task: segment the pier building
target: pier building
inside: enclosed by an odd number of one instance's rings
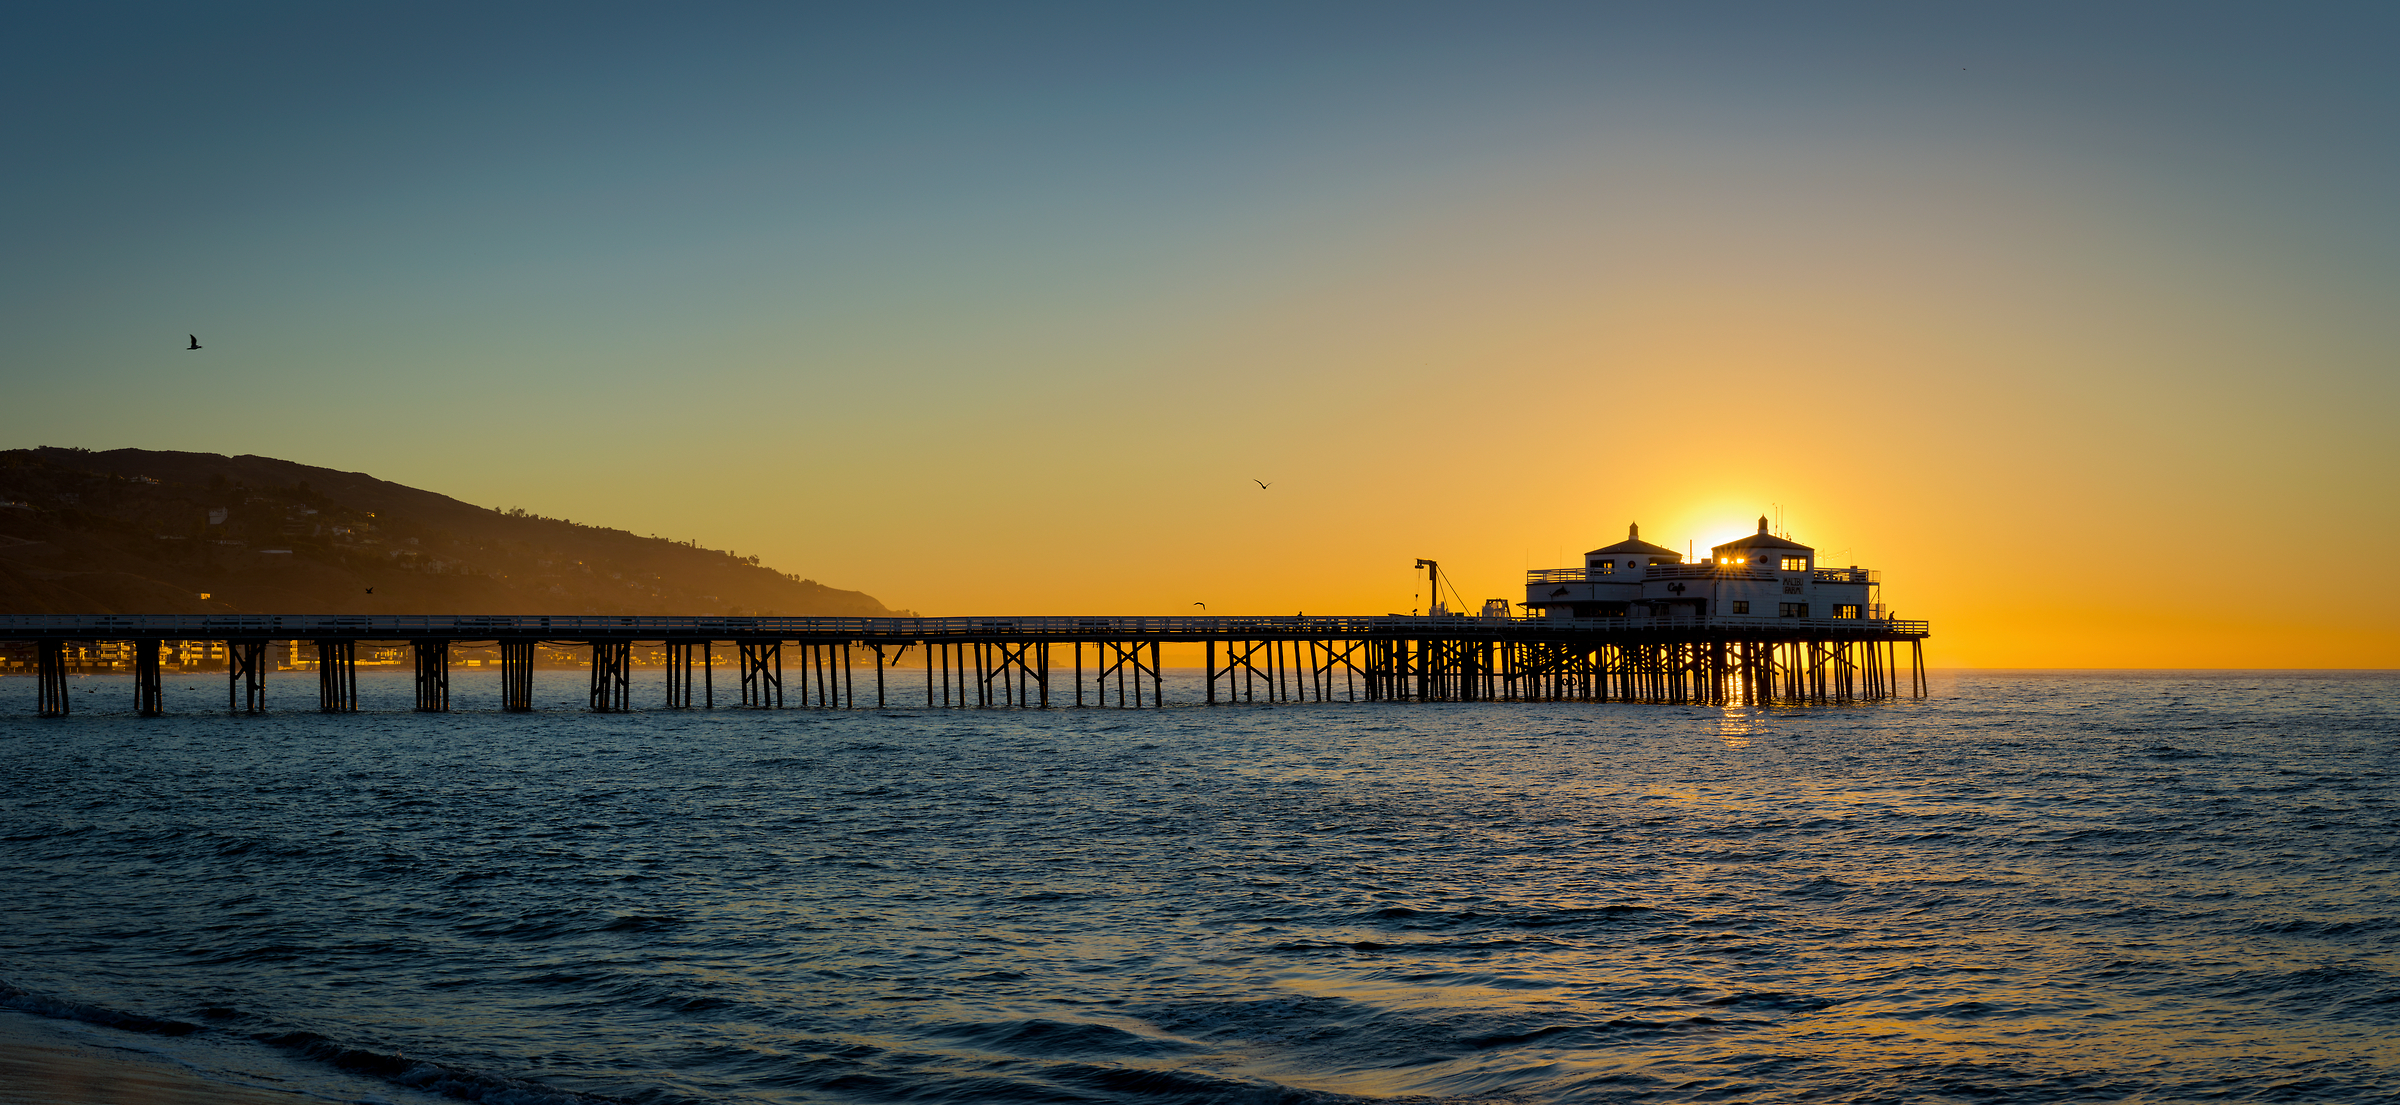
[[[1767,518],[1760,517],[1757,533],[1711,547],[1711,556],[1688,564],[1684,554],[1640,539],[1638,524],[1629,527],[1627,540],[1589,551],[1580,567],[1528,571],[1524,607],[1535,616],[1553,620],[1632,618],[1705,621],[1725,626],[1790,619],[1868,622],[1883,620],[1879,572],[1854,566],[1830,567],[1819,564],[1814,548],[1771,532]]]

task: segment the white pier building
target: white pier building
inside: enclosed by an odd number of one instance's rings
[[[1582,567],[1528,571],[1524,607],[1534,616],[1561,619],[1637,617],[1708,618],[1719,621],[1798,619],[1884,619],[1879,596],[1880,573],[1857,567],[1820,567],[1813,548],[1771,533],[1763,516],[1756,534],[1714,546],[1710,557],[1688,565],[1682,553],[1639,539],[1638,525],[1631,526],[1626,540],[1586,553]]]

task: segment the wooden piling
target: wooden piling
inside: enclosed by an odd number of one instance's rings
[[[65,654],[66,642],[54,639],[36,641],[37,692],[38,716],[50,718],[67,717],[71,709],[71,697],[67,684]]]
[[[313,643],[317,655],[320,692],[320,711],[331,713],[356,712],[357,706],[355,655],[355,641],[343,639],[319,639]]]
[[[163,714],[163,693],[160,658],[161,640],[144,638],[133,641],[135,686],[135,714],[141,717],[155,717]]]
[[[415,709],[419,712],[446,712],[450,709],[449,686],[449,644],[448,640],[414,640],[410,643],[415,671]]]

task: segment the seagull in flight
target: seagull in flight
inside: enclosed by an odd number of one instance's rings
[[[1202,608],[1204,614],[1206,611],[1206,603],[1197,601],[1192,604]]]
[[[370,595],[374,593],[374,588],[370,587],[365,588],[365,593]]]
[[[186,350],[198,350],[202,348],[195,335],[188,335],[190,343]]]
[[[1253,477],[1253,483],[1258,483],[1261,489],[1264,490],[1270,486],[1267,482],[1258,480]]]

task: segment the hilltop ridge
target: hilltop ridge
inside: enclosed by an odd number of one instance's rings
[[[515,510],[496,510],[370,476],[260,456],[124,449],[105,451],[46,447],[0,451],[0,613],[705,614],[874,617],[904,614],[859,591],[843,590],[766,567],[755,557]]]

